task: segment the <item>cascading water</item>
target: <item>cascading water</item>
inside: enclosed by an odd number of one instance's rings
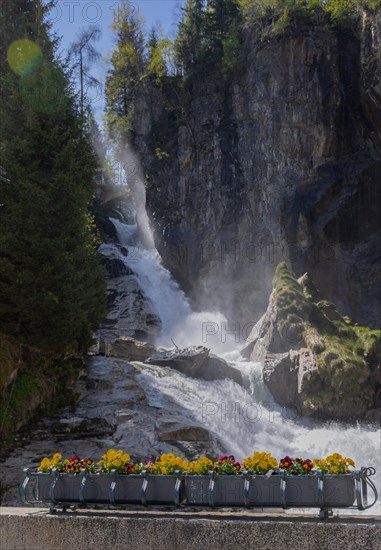
[[[354,459],[358,465],[374,466],[379,474],[375,484],[380,487],[381,462],[380,457],[381,431],[375,427],[358,422],[355,426],[336,422],[325,422],[316,418],[297,418],[296,410],[278,407],[263,382],[261,364],[240,361],[239,346],[232,337],[223,338],[223,330],[213,331],[212,339],[204,329],[207,324],[227,328],[226,319],[219,313],[193,313],[184,294],[166,269],[162,266],[160,256],[155,249],[145,249],[138,245],[136,239],[136,228],[123,224],[120,220],[112,219],[121,244],[128,245],[129,256],[119,255],[135,274],[143,291],[162,321],[162,333],[158,343],[172,348],[171,339],[179,346],[204,344],[223,357],[233,366],[240,369],[246,382],[246,389],[227,379],[210,382],[189,378],[169,368],[136,364],[141,370],[139,380],[147,395],[151,406],[165,409],[168,402],[177,403],[179,410],[214,434],[229,453],[234,453],[239,460],[257,450],[267,450],[279,457],[284,454],[321,457],[333,452],[339,452]],[[379,500],[377,510],[381,510]]]
[[[233,351],[236,347],[235,341],[229,334],[225,340],[220,334],[221,327],[227,327],[227,319],[218,312],[193,312],[186,297],[172,277],[168,270],[163,267],[160,256],[156,249],[143,247],[137,238],[138,230],[137,226],[125,224],[118,219],[110,218],[116,229],[120,244],[128,246],[128,256],[121,254],[117,247],[114,247],[119,259],[133,271],[145,295],[151,303],[162,324],[161,336],[157,341],[157,345],[173,347],[172,339],[180,347],[190,345],[209,345],[216,353],[221,352]],[[105,247],[114,245],[102,245]]]
[[[227,379],[210,382],[189,378],[168,368],[143,365],[139,380],[147,395],[151,406],[164,409],[168,401],[177,403],[179,411],[206,428],[219,439],[228,453],[234,453],[237,460],[251,455],[254,450],[266,450],[278,457],[286,455],[318,458],[337,452],[354,459],[358,466],[363,465],[375,467],[377,472],[376,486],[380,494],[381,476],[380,445],[381,441],[380,430],[374,427],[358,423],[350,426],[336,422],[323,422],[316,419],[302,419],[297,415],[295,410],[278,406],[263,383],[261,364],[249,362],[244,363],[236,361],[231,363],[246,375],[248,390]],[[373,514],[381,513],[381,498],[372,509]],[[304,510],[307,514],[313,512]]]

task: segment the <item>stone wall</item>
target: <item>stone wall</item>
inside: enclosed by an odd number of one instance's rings
[[[199,550],[242,550],[250,548],[259,548],[263,550],[284,550],[288,548],[295,550],[320,550],[324,549],[345,550],[365,549],[374,550],[378,549],[381,536],[380,520],[355,518],[345,519],[333,519],[322,522],[312,518],[293,516],[284,516],[245,513],[233,514],[219,512],[213,513],[151,513],[87,512],[50,515],[45,510],[21,509],[3,509],[0,518],[1,550],[67,550],[73,548],[77,550]]]

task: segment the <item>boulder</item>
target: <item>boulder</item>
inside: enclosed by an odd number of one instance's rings
[[[156,353],[147,359],[145,362],[149,364],[154,364],[160,366],[168,366],[188,376],[197,377],[197,373],[200,367],[209,355],[209,349],[202,346],[191,346],[186,348],[180,349],[180,348]]]
[[[179,371],[190,377],[203,379],[208,381],[228,378],[233,380],[238,384],[243,385],[241,372],[237,369],[229,365],[224,359],[210,353],[209,349],[202,346],[191,346],[191,347],[180,349],[180,348],[154,354],[144,362],[161,366],[167,366]]]
[[[157,433],[160,441],[209,441],[211,438],[209,432],[205,428],[195,425],[187,423],[172,421],[164,422],[157,427]]]
[[[102,256],[101,261],[102,265],[106,268],[107,274],[109,278],[121,277],[127,275],[132,275],[133,273],[131,269],[119,258],[109,258]]]
[[[227,378],[233,380],[240,385],[243,385],[243,381],[241,372],[237,369],[231,366],[223,359],[215,355],[210,354],[204,361],[199,368],[195,377],[210,381],[211,380],[215,380]]]
[[[104,355],[108,356],[127,359],[130,361],[141,361],[143,362],[159,350],[152,344],[126,336],[120,336],[114,340],[106,342]]]
[[[264,382],[270,390],[276,402],[283,406],[295,404],[297,395],[297,371],[289,352],[281,354],[275,354],[269,353],[265,356],[263,371],[263,378]]]
[[[310,399],[309,392],[310,394],[309,385],[312,384],[317,388],[319,383],[318,378],[318,370],[316,364],[316,359],[309,348],[300,348],[300,350],[291,350],[285,353],[267,353],[265,357],[263,371],[263,378],[265,383],[270,390],[276,402],[283,406],[295,406],[302,415],[309,415],[315,412],[317,408]]]
[[[381,343],[380,332],[366,327],[359,327],[351,323],[350,319],[341,315],[333,303],[320,299],[316,288],[307,273],[297,280],[285,264],[281,263],[277,266],[273,282],[273,289],[266,312],[254,328],[250,336],[249,343],[243,351],[243,357],[263,363],[263,377],[265,383],[278,403],[283,406],[294,404],[302,415],[318,414],[326,418],[350,418],[365,416],[368,409],[377,407],[377,384],[375,367],[381,360]],[[373,411],[369,416],[374,417]]]

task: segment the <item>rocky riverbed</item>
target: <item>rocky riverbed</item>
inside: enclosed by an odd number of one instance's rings
[[[137,362],[132,364],[125,359],[96,355],[88,358],[88,370],[81,375],[72,391],[79,397],[74,410],[67,408],[60,411],[55,417],[38,421],[21,434],[18,442],[21,446],[15,449],[2,464],[3,505],[12,506],[20,505],[18,490],[22,469],[26,467],[37,467],[42,457],[49,456],[58,451],[65,455],[77,453],[81,456],[91,456],[98,459],[107,448],[123,448],[136,460],[153,457],[165,452],[172,452],[191,458],[198,454],[211,452],[218,453],[224,450],[221,445],[208,431],[205,426],[190,417],[189,412],[167,398],[165,408],[150,404],[145,391],[139,381],[139,375],[144,368],[154,372],[157,367]]]

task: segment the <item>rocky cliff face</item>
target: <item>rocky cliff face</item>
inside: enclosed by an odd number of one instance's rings
[[[245,62],[229,79],[223,80],[207,75],[180,89],[174,76],[160,88],[150,85],[141,93],[135,109],[135,143],[148,178],[147,203],[155,228],[157,246],[166,265],[197,306],[221,308],[234,321],[256,321],[266,308],[275,266],[283,258],[298,274],[308,270],[324,295],[358,322],[376,326],[380,321],[380,292],[377,205],[380,201],[381,165],[381,85],[378,60],[381,43],[381,16],[364,16],[357,30],[336,31],[321,17],[305,21],[295,21],[280,34],[260,39],[254,29],[245,31]]]
[[[380,418],[380,397],[381,331],[353,325],[348,317],[343,317],[332,303],[322,300],[307,273],[297,281],[282,261],[277,267],[273,281],[273,288],[266,313],[253,329],[250,335],[250,342],[242,352],[243,356],[263,363],[263,378],[277,403],[284,406],[294,406],[303,415],[318,414],[322,417],[346,418],[366,416],[369,420]]]

